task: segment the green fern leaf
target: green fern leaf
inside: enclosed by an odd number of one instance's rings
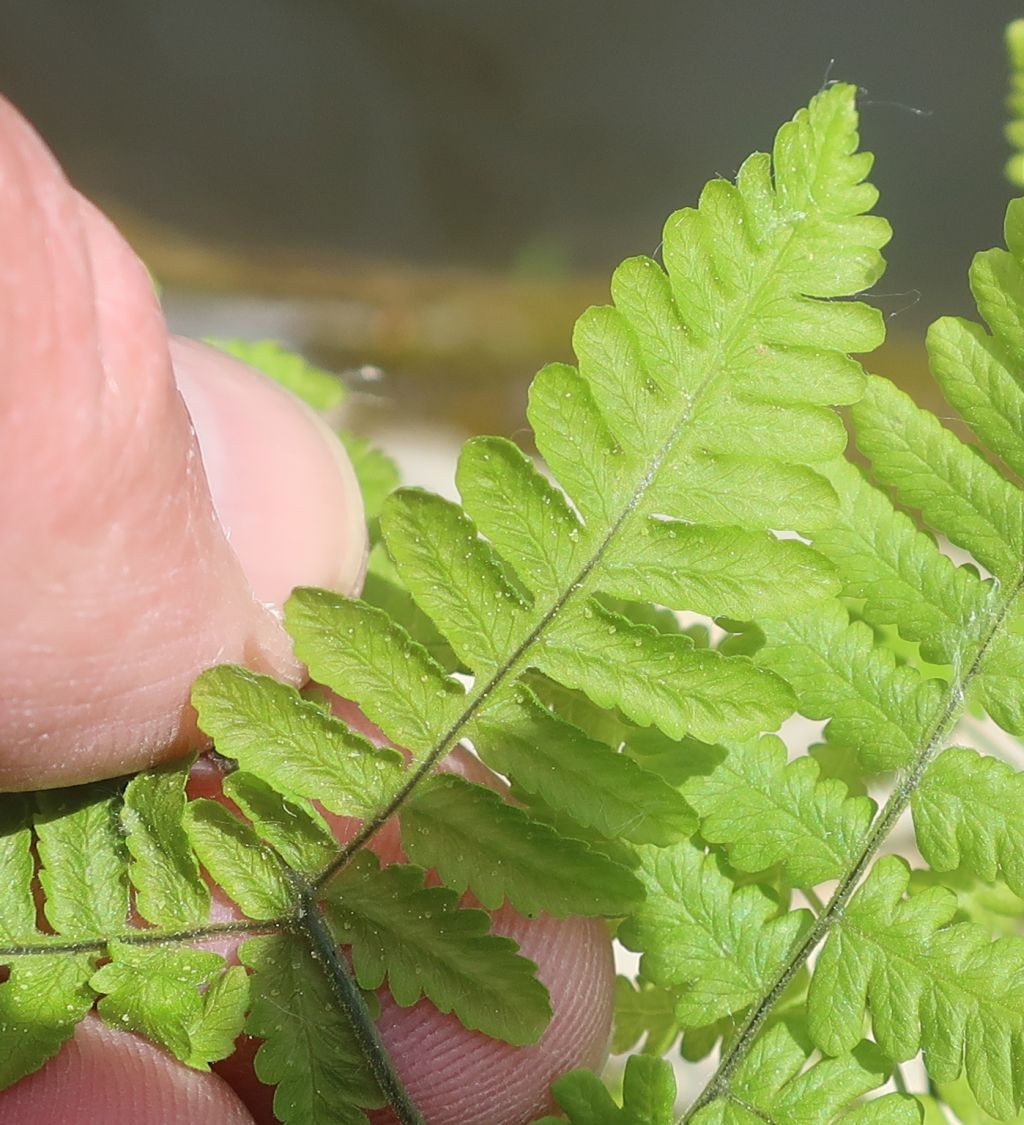
[[[994,1125],[1000,1120],[1009,1122],[1013,1125],[1024,1125],[1024,1116],[1016,1115],[1010,1118],[995,1118],[981,1109],[965,1078],[961,1077],[954,1082],[937,1084],[937,1092],[944,1104],[948,1106],[957,1121],[966,1122],[970,1125]],[[944,1113],[939,1120],[939,1125],[948,1125],[948,1119]],[[931,1125],[931,1119],[926,1117],[926,1125]]]
[[[1024,899],[1016,895],[1002,882],[989,883],[981,882],[965,866],[952,871],[939,872],[931,869],[915,869],[912,873],[908,893],[912,895],[931,886],[941,886],[955,894],[957,898],[956,921],[972,921],[982,926],[995,936],[1019,934],[1019,919],[1024,916]]]
[[[192,846],[203,865],[213,878],[250,918],[273,919],[288,915],[293,908],[294,895],[284,867],[278,856],[260,840],[255,831],[236,817],[223,805],[207,798],[189,802],[185,812],[184,825]]]
[[[374,855],[362,851],[327,888],[325,907],[337,942],[352,946],[352,964],[360,987],[373,990],[386,981],[397,1004],[408,1007],[424,995],[442,1012],[454,1011],[464,1025],[513,1044],[535,1042],[551,1015],[546,991],[535,976],[533,963],[516,954],[517,945],[509,939],[488,934],[490,919],[483,911],[457,908],[457,894],[444,888],[424,888],[421,868],[393,865],[380,870]]]
[[[469,443],[460,462],[458,482],[466,510],[416,490],[400,490],[387,501],[380,521],[384,538],[400,579],[476,678],[453,724],[448,707],[435,723],[428,755],[440,756],[483,707],[515,692],[520,677],[535,669],[644,725],[655,724],[674,737],[746,737],[776,726],[793,704],[782,681],[743,658],[695,648],[685,637],[653,633],[606,609],[599,595],[654,596],[676,609],[750,610],[771,601],[776,609],[805,603],[833,587],[830,567],[801,542],[781,543],[765,533],[783,512],[808,526],[825,522],[835,499],[826,481],[804,466],[834,457],[845,445],[843,426],[827,404],[854,400],[863,384],[861,369],[844,353],[878,346],[883,324],[876,310],[831,298],[858,292],[879,277],[889,227],[866,214],[877,194],[863,182],[872,158],[858,152],[852,87],[834,85],[778,134],[774,157],[754,156],[742,168],[735,186],[716,181],[705,190],[699,208],[671,217],[664,236],[665,271],[648,259],[627,260],[612,279],[613,308],[589,310],[580,320],[573,340],[580,369],[554,364],[537,375],[528,409],[538,445],[558,481],[555,488],[509,443],[488,439]],[[361,668],[334,666],[324,679],[334,690],[366,707],[396,742],[409,714],[398,687],[389,694]],[[292,609],[288,619],[303,658],[316,668],[331,663],[323,642]],[[737,554],[731,575],[707,564],[708,551],[725,547]],[[425,684],[442,691],[437,673],[424,669]],[[672,569],[658,561],[668,551]]]
[[[371,549],[361,599],[365,603],[382,611],[396,624],[402,627],[414,641],[424,647],[433,660],[449,672],[459,670],[463,667],[447,642],[431,620],[419,607],[402,585],[382,545],[378,543]]]
[[[921,1098],[907,1094],[893,1093],[867,1102],[857,1107],[841,1118],[845,1125],[918,1125],[929,1120],[926,1115],[926,1107],[929,1103],[934,1106],[937,1114],[936,1121],[942,1125],[946,1125],[945,1117],[931,1099]]]
[[[193,949],[144,949],[118,943],[111,943],[112,960],[94,973],[89,986],[104,994],[98,1005],[99,1014],[114,1028],[143,1033],[194,1069],[209,1070],[209,1063],[232,1054],[237,1036],[241,1033],[249,997],[247,972],[239,966],[225,969],[222,955]]]
[[[150,770],[136,776],[127,785],[120,814],[126,847],[132,858],[129,874],[136,893],[136,906],[140,915],[153,924],[173,928],[203,922],[209,918],[210,896],[181,823],[185,805],[185,785],[192,758],[183,763]]]
[[[817,763],[807,756],[787,764],[787,748],[780,739],[769,736],[748,744],[730,747],[723,761],[710,774],[695,776],[682,787],[701,818],[701,834],[708,842],[726,845],[731,864],[745,872],[761,872],[781,863],[786,880],[795,887],[808,887],[839,876],[855,861],[865,841],[875,809],[874,802],[865,797],[851,798],[842,782],[820,779]]]
[[[948,402],[955,407],[974,432],[1019,475],[1024,471],[1024,393],[1013,374],[1014,358],[999,338],[989,336],[981,326],[958,318],[948,317],[934,322],[928,330],[927,342],[932,372],[939,383]],[[978,255],[971,272],[978,271],[985,256]],[[991,254],[1008,254],[1004,251],[990,251]]]
[[[747,453],[711,456],[693,450],[688,460],[678,462],[678,482],[666,479],[661,486],[672,501],[669,505],[680,517],[708,526],[779,527],[799,527],[808,530],[829,525],[834,517],[835,494],[821,474],[821,462],[813,467],[762,460]]]
[[[971,289],[979,310],[995,337],[1014,355],[1020,355],[1024,346],[1024,324],[1020,316],[1020,310],[1024,304],[1024,270],[1020,264],[1024,254],[1024,212],[1018,199],[1008,205],[1004,225],[1004,238],[1009,252],[993,249],[979,253],[972,264],[970,275]]]
[[[514,776],[518,784],[531,795],[540,795],[551,808],[572,814],[576,820],[612,839],[623,839],[633,843],[666,845],[691,835],[697,824],[692,810],[676,790],[627,756],[588,736],[543,707],[533,694],[523,689],[514,697],[483,706],[466,730],[484,761],[501,774]]]
[[[4,1088],[36,1070],[59,1050],[94,1003],[95,994],[87,983],[97,960],[94,956],[34,953],[28,956],[2,958],[10,966],[8,978],[0,984],[0,1041],[5,1045],[0,1057],[0,1087]],[[91,790],[80,790],[65,801],[53,794],[40,798],[45,810],[41,820],[64,805],[68,810],[68,825],[46,822],[46,859],[58,866],[66,854],[71,860],[66,879],[58,872],[48,881],[56,896],[53,917],[75,926],[75,904],[84,907],[86,925],[103,913],[92,888],[78,881],[89,869],[89,859],[79,851],[96,841],[102,854],[93,870],[99,875],[114,855],[107,873],[112,879],[115,912],[121,890],[121,869],[109,830],[111,807],[102,793],[92,804],[87,797]],[[16,948],[45,941],[36,928],[37,909],[33,892],[34,866],[29,798],[20,795],[4,795],[0,803],[0,873],[4,878],[4,892],[0,897],[0,935]],[[124,926],[125,915],[116,920],[116,929]]]
[[[932,868],[940,872],[951,871],[963,865],[987,882],[1002,878],[1016,894],[1024,894],[1024,825],[1020,816],[1024,803],[1024,777],[1004,762],[964,748],[951,748],[943,752],[929,768],[912,799],[912,805],[917,841],[922,854]]]
[[[1015,152],[1007,161],[1005,172],[1008,179],[1014,186],[1024,187],[1024,19],[1011,21],[1005,31],[1011,74],[1011,88],[1006,100],[1011,119],[1006,126],[1006,137]]]
[[[0,940],[14,942],[33,935],[36,931],[37,908],[33,893],[34,865],[29,798],[21,794],[2,794],[0,798],[0,882],[4,889],[0,897]]]
[[[344,683],[369,718],[378,725],[385,724],[394,740],[417,756],[432,747],[438,725],[450,727],[456,723],[465,703],[465,690],[402,627],[389,619],[381,610],[327,591],[301,588],[293,593],[286,606],[286,625],[296,639],[296,654],[309,665],[311,675],[326,684]],[[338,638],[359,638],[359,643],[337,644]]]
[[[368,525],[370,544],[376,544],[379,540],[379,516],[386,498],[400,484],[400,475],[396,463],[364,437],[343,431],[340,435],[356,475]]]
[[[281,792],[319,801],[338,815],[366,817],[383,805],[398,788],[402,774],[401,756],[391,750],[374,746],[316,704],[302,699],[294,689],[236,666],[222,666],[200,675],[193,688],[192,699],[203,729],[215,739],[219,754],[235,759],[243,769],[254,772]]]
[[[542,911],[555,916],[625,914],[642,896],[642,886],[630,871],[576,840],[561,837],[554,830],[506,802],[493,791],[450,775],[432,778],[421,785],[401,812],[403,847],[411,862],[437,871],[445,885],[461,894],[469,888],[484,907],[495,910],[507,899],[518,912],[530,917]]]
[[[915,1116],[907,1117],[904,1110],[895,1108],[893,1117],[859,1117],[859,1109],[844,1113],[855,1099],[883,1084],[891,1069],[873,1043],[861,1042],[851,1050],[806,1066],[814,1046],[794,1023],[779,1023],[766,1032],[752,1048],[731,1084],[730,1095],[700,1110],[692,1118],[694,1125],[755,1125],[764,1122],[816,1125],[840,1120],[844,1122],[869,1121],[916,1122],[920,1120],[919,1111],[913,1108]]]
[[[255,1072],[260,1081],[277,1087],[273,1105],[275,1117],[285,1125],[365,1125],[367,1119],[362,1110],[382,1107],[386,1102],[366,1069],[346,1014],[339,1010],[322,968],[303,944],[289,935],[250,938],[239,949],[240,960],[251,969],[252,1006],[246,1027],[248,1034],[263,1040],[255,1057]]]
[[[1002,582],[1015,580],[1024,548],[1024,494],[995,470],[975,449],[962,443],[931,414],[915,406],[908,396],[883,379],[871,377],[864,397],[853,409],[858,445],[871,460],[873,472],[882,482],[896,489],[906,506],[920,510],[931,526],[965,549]]]
[[[723,871],[719,860],[687,842],[665,850],[642,849],[640,875],[647,888],[646,900],[620,928],[618,938],[629,948],[643,953],[641,970],[645,978],[666,988],[685,986],[676,1005],[676,1017],[683,1026],[700,1027],[743,1009],[762,993],[812,919],[805,910],[779,914],[779,905],[764,888],[753,885],[737,887]]]
[[[875,647],[872,631],[863,623],[850,621],[847,611],[838,601],[786,620],[764,622],[767,644],[758,654],[758,659],[786,677],[796,690],[801,713],[813,719],[829,719],[828,740],[858,749],[864,767],[875,770],[897,768],[910,762],[921,745],[942,697],[942,685],[936,681],[924,681],[913,668],[897,665],[891,652]]]
[[[986,930],[969,923],[949,924],[956,910],[955,896],[937,886],[905,899],[910,870],[902,859],[887,856],[879,861],[830,933],[814,971],[809,998],[810,1031],[817,1045],[831,1055],[850,1049],[860,1036],[865,1014],[869,1014],[877,1043],[889,1057],[900,1062],[922,1051],[929,1074],[938,1082],[952,1081],[965,1069],[972,1090],[985,1110],[1001,1118],[1019,1111],[1024,1087],[1024,1060],[1017,1046],[1024,1038],[1024,939],[1004,938],[992,942]]]
[[[670,1065],[663,1060],[641,1055],[627,1059],[623,1080],[622,1105],[617,1105],[599,1078],[590,1071],[580,1070],[570,1072],[554,1082],[553,1093],[572,1125],[672,1125],[676,1088],[675,1078]],[[532,1125],[559,1125],[565,1118],[548,1117],[536,1120]]]
[[[621,1054],[631,1050],[643,1038],[642,1053],[658,1056],[666,1054],[680,1035],[680,1028],[675,1017],[676,992],[644,982],[634,983],[621,975],[616,978],[615,1001],[615,1015],[612,1046],[613,1053]]]
[[[921,643],[924,658],[945,665],[973,638],[984,613],[990,590],[971,567],[957,566],[939,551],[933,539],[917,529],[907,514],[897,510],[885,494],[868,483],[860,469],[843,460],[828,467],[828,475],[840,500],[835,524],[814,533],[814,545],[835,563],[847,597],[863,600],[863,617],[872,626],[896,625],[903,638]]]
[[[692,812],[680,796],[658,778],[552,715],[523,687],[512,697],[500,695],[483,703],[464,730],[484,760],[500,772],[513,775],[529,793],[543,792],[547,802],[613,838],[621,834],[636,842],[669,842],[691,833],[696,824]],[[386,619],[378,610],[326,591],[299,589],[286,606],[287,627],[297,636],[296,651],[319,681],[344,685],[374,722],[386,726],[394,739],[419,757],[434,745],[440,728],[457,730],[466,704],[465,690],[398,626]],[[360,636],[360,645],[337,645],[337,636]]]
[[[53,929],[66,937],[94,937],[98,935],[120,933],[126,927],[130,908],[127,873],[127,858],[118,818],[119,800],[105,784],[98,784],[69,790],[56,790],[38,794],[35,822],[38,854],[42,864],[39,880],[45,894],[44,913]]]
[[[470,517],[456,504],[419,489],[401,489],[390,498],[380,520],[387,548],[405,585],[420,606],[441,629],[459,658],[481,676],[494,671],[514,648],[528,621],[520,589],[492,548],[480,538]]]
[[[323,818],[308,802],[287,799],[257,777],[244,771],[237,771],[224,778],[223,793],[233,801],[252,824],[258,836],[271,845],[289,867],[307,876],[317,875],[336,857],[338,850],[337,842]]]
[[[770,726],[792,702],[788,687],[771,673],[759,680],[741,658],[728,659],[711,650],[697,650],[688,636],[661,633],[648,626],[636,625],[595,600],[578,607],[565,608],[548,626],[538,646],[537,663],[539,670],[569,687],[579,688],[601,707],[615,707],[642,727],[656,723],[668,736],[678,738],[687,733],[705,741],[713,741],[729,729],[743,737]]]
[[[36,954],[18,959],[11,967],[9,978],[0,985],[0,1040],[5,1046],[0,1058],[0,1084],[5,1088],[34,1071],[57,1053],[92,1006],[96,996],[87,983],[95,965],[95,958],[81,955],[54,954],[47,955]]]
[[[539,593],[554,597],[560,592],[565,574],[584,564],[584,527],[561,491],[548,481],[514,443],[495,437],[482,437],[466,442],[459,459],[456,482],[468,510],[480,513],[478,526],[498,551],[518,572],[529,576],[531,585]]]
[[[731,527],[674,526],[655,521],[639,539],[628,544],[619,540],[606,556],[607,575],[603,588],[615,596],[670,605],[686,605],[693,611],[715,617],[727,614],[750,619],[769,610],[777,614],[799,611],[833,593],[836,587],[833,565],[798,541],[777,539],[767,533]]]
[[[845,427],[832,406],[856,401],[865,379],[851,355],[881,343],[883,318],[851,297],[880,276],[888,224],[866,214],[876,200],[858,144],[853,88],[833,85],[779,132],[773,154],[752,156],[733,184],[717,181],[666,225],[662,266],[642,257],[625,262],[612,278],[613,307],[586,311],[573,336],[578,369],[556,364],[540,373],[531,391],[530,421],[553,480],[505,441],[471,442],[459,465],[462,507],[409,488],[380,501],[395,478],[380,460],[367,463],[371,520],[379,507],[378,594],[401,618],[337,596],[300,592],[287,609],[299,652],[320,680],[357,704],[414,758],[375,746],[293,689],[235,667],[204,673],[193,694],[202,727],[240,768],[223,786],[249,823],[212,800],[183,803],[180,772],[153,773],[131,784],[124,799],[109,787],[41,798],[35,830],[47,919],[59,941],[78,939],[93,952],[60,960],[11,947],[12,977],[0,987],[0,1024],[23,1042],[4,1065],[17,1076],[53,1052],[99,989],[106,1018],[146,1032],[197,1067],[229,1050],[244,1000],[242,974],[209,955],[132,940],[129,874],[148,922],[189,927],[206,908],[195,859],[252,920],[291,932],[245,942],[240,955],[253,974],[248,1033],[261,1039],[257,1076],[279,1085],[274,1110],[283,1122],[358,1121],[380,1104],[326,966],[297,935],[323,940],[321,905],[363,988],[387,987],[401,1006],[426,998],[467,1025],[517,1045],[536,1041],[551,1015],[546,991],[513,941],[490,934],[487,914],[457,906],[462,888],[530,910],[617,912],[637,904],[621,935],[643,953],[643,979],[672,996],[672,1017],[705,1050],[775,982],[812,921],[806,911],[787,912],[781,870],[825,877],[839,861],[813,835],[833,812],[853,839],[867,802],[843,800],[839,788],[774,762],[766,787],[792,785],[802,836],[820,847],[802,866],[785,853],[778,800],[769,840],[727,840],[742,862],[776,856],[770,889],[729,873],[723,859],[684,839],[696,827],[693,811],[628,736],[640,726],[668,739],[739,744],[781,724],[798,700],[768,661],[750,659],[758,628],[738,626],[730,647],[678,629],[674,610],[804,619],[845,580],[828,553],[778,533],[827,527],[839,501],[824,473],[845,447]],[[930,686],[905,677],[893,691],[878,660],[867,673],[796,685],[807,700],[840,683],[851,710],[833,722],[833,735],[886,734],[881,756],[907,761],[895,732],[916,734],[906,719],[935,702]],[[670,1121],[676,1087],[665,1065],[641,1058],[628,1064],[621,1109],[596,1092],[595,1079],[576,1078],[563,1087],[583,1120]],[[0,844],[0,870],[9,870],[17,895],[3,917],[14,941],[49,947],[28,914],[32,847],[12,807],[12,838]],[[427,777],[442,757],[466,738],[533,803],[526,812],[458,779]],[[425,887],[422,867],[380,865],[361,845],[398,808],[412,856],[432,864],[454,887]],[[531,692],[540,677],[612,714],[606,744],[568,723]],[[268,349],[264,362],[324,406],[334,403],[336,382]],[[1013,547],[1012,510],[972,496],[967,529],[976,539],[981,516]],[[340,852],[311,801],[366,825],[358,844]],[[831,623],[857,656],[860,637],[845,619]],[[491,871],[466,862],[469,846],[494,859]],[[41,1017],[32,1024],[23,994],[32,986]],[[704,818],[730,836],[721,806]],[[628,870],[639,844],[639,879]],[[856,725],[866,700],[872,721]],[[845,838],[829,845],[847,858]]]

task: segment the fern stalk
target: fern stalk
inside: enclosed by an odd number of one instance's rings
[[[171,944],[194,944],[223,937],[273,932],[289,926],[291,920],[290,916],[259,921],[243,919],[175,930],[153,929],[131,929],[117,935],[117,941],[124,945],[147,946],[161,946]],[[0,946],[0,960],[26,956],[65,953],[105,953],[111,939],[109,935],[102,938],[65,941],[51,939]]]
[[[425,1125],[425,1120],[408,1093],[382,1040],[353,975],[339,952],[337,943],[321,912],[315,885],[306,887],[296,887],[299,905],[297,919],[316,959],[320,964],[340,1005],[348,1017],[354,1035],[372,1074],[400,1125]]]

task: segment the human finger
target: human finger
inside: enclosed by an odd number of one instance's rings
[[[208,665],[231,660],[296,683],[302,673],[270,602],[298,583],[325,584],[348,590],[358,581],[365,544],[361,508],[351,471],[306,408],[234,361],[168,340],[164,320],[145,269],[110,223],[74,191],[41,140],[9,104],[0,100],[0,338],[4,376],[0,380],[0,548],[0,789],[50,788],[135,770],[194,746],[198,738],[187,696],[193,679]],[[172,352],[199,423],[199,441],[175,381]],[[214,465],[219,498],[211,496],[203,459]]]
[[[219,1076],[186,1068],[162,1050],[135,1035],[110,1028],[94,1015],[79,1024],[72,1039],[44,1067],[0,1093],[0,1119],[21,1125],[97,1125],[167,1125],[172,1122],[202,1122],[208,1125],[252,1125],[253,1119],[239,1097]]]

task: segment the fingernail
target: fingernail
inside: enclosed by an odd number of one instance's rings
[[[269,378],[216,349],[182,338],[171,338],[171,356],[177,383],[193,422],[217,515],[259,601],[279,608],[296,585],[316,585],[354,594],[362,587],[367,551],[365,522],[359,489],[352,466],[338,438],[311,409]]]

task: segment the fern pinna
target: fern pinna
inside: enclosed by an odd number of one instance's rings
[[[483,907],[619,918],[618,937],[642,956],[637,980],[620,980],[616,1050],[645,1045],[626,1065],[620,1105],[591,1073],[575,1072],[556,1083],[556,1100],[573,1123],[676,1121],[676,1086],[664,1054],[679,1040],[686,1059],[721,1051],[718,1071],[680,1119],[694,1122],[919,1121],[930,1099],[900,1091],[865,1101],[901,1062],[922,1052],[936,1091],[967,1078],[962,1095],[997,1117],[1016,1113],[1024,1096],[1024,943],[1013,934],[994,941],[972,896],[978,879],[1024,895],[1016,774],[1004,763],[948,744],[965,709],[981,708],[1012,733],[1023,732],[1024,632],[1016,602],[1024,577],[1024,507],[1011,475],[1024,472],[1024,396],[1015,373],[1024,355],[1024,209],[1010,208],[1006,251],[980,256],[971,278],[988,329],[941,320],[928,339],[937,378],[991,456],[965,444],[850,357],[882,342],[882,316],[854,297],[880,277],[888,224],[871,215],[870,155],[858,152],[853,87],[832,85],[779,131],[772,155],[758,154],[666,224],[661,260],[629,259],[612,278],[613,307],[588,310],[573,337],[579,366],[548,366],[533,381],[528,415],[550,476],[508,440],[471,440],[458,463],[462,507],[412,488],[371,508],[376,545],[364,601],[312,589],[293,594],[286,622],[314,678],[356,704],[401,752],[353,730],[319,698],[231,666],[204,673],[192,696],[203,728],[234,767],[223,786],[232,806],[186,795],[187,762],[114,784],[4,801],[0,954],[11,975],[0,987],[0,1079],[9,1084],[50,1058],[94,1003],[105,1020],[147,1035],[196,1068],[228,1055],[241,1028],[264,1041],[255,1060],[282,1122],[355,1122],[385,1103],[405,1122],[421,1120],[374,1028],[375,989],[385,984],[400,1006],[426,998],[470,1027],[517,1044],[537,1040],[550,1014],[546,992],[512,941],[489,933],[488,915],[459,901],[468,890]],[[462,741],[511,783],[514,802],[437,766]],[[828,721],[823,745],[792,762],[773,730],[794,711]],[[875,855],[908,805],[929,872]],[[382,867],[367,845],[397,816],[407,861]],[[868,473],[843,459],[847,430],[833,406],[848,405]],[[213,922],[205,871],[243,916]],[[893,631],[945,676],[931,678],[893,651]],[[202,944],[230,935],[244,938],[234,965]],[[717,619],[716,644],[670,609]],[[880,812],[863,786],[896,770]],[[958,567],[937,547],[933,531],[972,556]],[[347,842],[337,843],[323,812],[352,820]],[[390,472],[368,458],[369,476],[386,484]]]

